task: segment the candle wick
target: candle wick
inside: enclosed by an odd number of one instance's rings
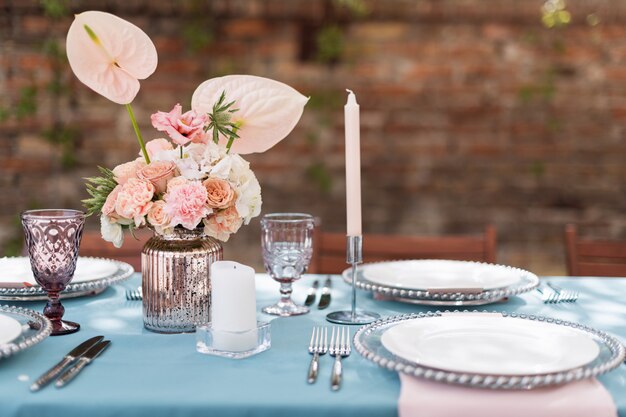
[[[355,94],[354,93],[352,90],[348,89],[345,90],[351,94]]]

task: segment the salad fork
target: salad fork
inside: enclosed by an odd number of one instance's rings
[[[331,381],[331,387],[334,392],[340,389],[342,378],[342,364],[341,359],[350,355],[351,351],[350,332],[349,328],[343,327],[340,331],[339,327],[333,327],[331,335],[331,341],[329,351],[330,355],[335,357],[335,359],[332,370]]]
[[[139,301],[143,299],[142,294],[142,290],[141,286],[134,290],[130,289],[128,289],[125,294],[127,300],[132,301]]]
[[[548,304],[556,303],[559,302],[559,294],[551,288],[547,293],[545,286],[543,289],[539,287],[536,287],[537,291],[542,295],[542,299],[543,303]]]
[[[319,364],[319,359],[320,355],[324,355],[328,350],[327,328],[314,327],[312,332],[311,339],[308,350],[313,356],[309,368],[307,381],[310,385],[315,382],[318,374]]]
[[[547,285],[558,294],[558,302],[576,302],[579,296],[579,294],[577,291],[565,290],[559,287],[552,283],[547,282]]]

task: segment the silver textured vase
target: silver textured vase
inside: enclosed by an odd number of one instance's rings
[[[210,321],[211,286],[210,273],[210,264],[223,258],[223,247],[218,241],[205,235],[201,227],[191,231],[177,226],[172,236],[164,236],[156,234],[147,242],[142,251],[142,271],[143,317],[145,328],[154,332],[169,333],[194,332],[197,325],[204,325]]]

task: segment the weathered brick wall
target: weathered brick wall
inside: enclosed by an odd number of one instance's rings
[[[34,1],[0,0],[0,139],[0,247],[13,251],[20,237],[15,214],[30,207],[57,206],[78,207],[85,196],[80,178],[95,174],[97,164],[111,167],[134,157],[138,149],[125,110],[90,91],[74,78],[65,62],[50,46],[50,38],[62,44],[73,13],[92,8],[113,12],[143,28],[154,41],[160,54],[156,74],[144,81],[134,107],[146,138],[158,136],[149,124],[149,115],[156,110],[169,110],[177,101],[187,108],[194,88],[206,78],[229,73],[248,73],[278,79],[313,97],[299,125],[287,139],[266,154],[248,157],[263,187],[264,211],[308,211],[320,216],[328,230],[344,231],[343,120],[344,88],[354,89],[361,104],[364,232],[431,234],[477,232],[489,221],[499,227],[500,261],[547,273],[563,273],[562,230],[566,222],[578,222],[587,234],[626,239],[626,3],[607,0],[566,2],[573,21],[564,27],[549,29],[541,24],[541,0],[412,0],[364,1],[368,13],[362,15],[334,1],[310,0],[166,1],[122,0],[70,2],[66,12],[57,14]],[[243,229],[226,246],[228,257],[259,265],[258,221]],[[323,63],[316,59],[319,32],[336,40],[321,45],[341,51]]]

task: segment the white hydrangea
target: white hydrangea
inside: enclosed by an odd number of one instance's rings
[[[100,217],[101,225],[101,234],[104,241],[111,242],[116,248],[120,248],[122,245],[124,240],[124,236],[122,226],[118,223],[112,222],[107,216],[103,215]]]
[[[262,205],[261,188],[257,179],[254,175],[251,170],[249,170],[250,176],[246,182],[242,186],[238,188],[238,197],[235,206],[238,213],[243,219],[245,225],[249,224],[250,220],[260,214]]]

